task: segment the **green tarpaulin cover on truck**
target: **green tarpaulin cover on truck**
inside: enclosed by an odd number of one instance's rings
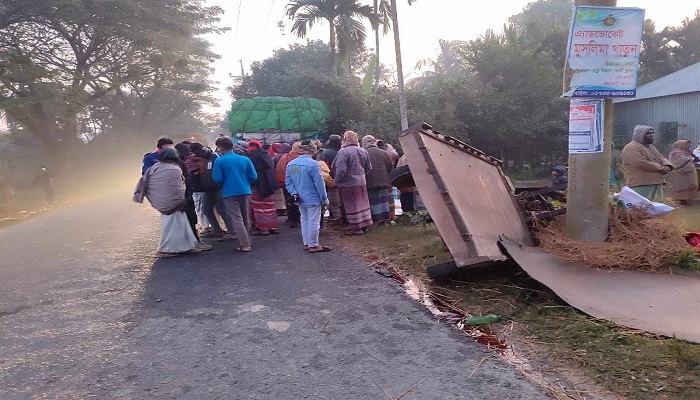
[[[229,116],[230,133],[235,134],[249,132],[299,132],[305,137],[314,136],[325,130],[328,113],[328,107],[320,99],[297,97],[293,98],[279,97],[257,97],[250,99],[243,99],[235,101]]]

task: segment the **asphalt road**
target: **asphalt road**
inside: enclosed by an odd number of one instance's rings
[[[253,253],[235,253],[236,242],[214,243],[213,251],[157,261],[154,257],[159,231],[159,217],[149,206],[130,203],[128,192],[118,192],[58,210],[0,231],[0,399],[396,399],[413,387],[402,399],[537,399],[549,397],[540,388],[529,383],[515,371],[449,326],[434,320],[424,307],[407,296],[402,286],[373,272],[361,259],[342,251],[309,255],[301,250],[300,234],[287,228],[281,235],[255,239]]]

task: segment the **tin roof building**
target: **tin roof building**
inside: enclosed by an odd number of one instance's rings
[[[693,148],[700,138],[700,62],[639,87],[636,98],[615,100],[614,113],[614,136],[617,143],[622,144],[629,142],[635,125],[646,125],[654,127],[657,133],[655,146],[664,153],[668,153],[671,144],[680,139],[689,139],[693,141]]]

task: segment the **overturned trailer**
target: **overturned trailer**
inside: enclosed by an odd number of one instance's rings
[[[500,161],[461,141],[432,130],[430,125],[422,123],[403,132],[398,136],[414,180],[420,195],[458,267],[478,266],[495,261],[503,261],[507,258],[498,245],[499,237],[504,235],[523,245],[530,246],[534,244],[512,187],[502,170]]]
[[[563,209],[552,209],[541,196],[557,192],[557,188],[547,188],[524,192],[516,196],[514,187],[502,171],[500,161],[456,139],[433,130],[429,124],[421,123],[401,133],[399,139],[407,160],[413,180],[425,205],[454,259],[450,266],[433,266],[432,277],[460,268],[466,270],[511,258],[533,278],[552,289],[557,295],[574,307],[594,317],[613,321],[625,326],[700,343],[700,279],[668,274],[664,275],[634,271],[603,271],[584,265],[568,263],[535,247],[534,242],[526,223],[530,218],[547,218],[562,213]],[[539,205],[542,210],[528,211],[526,207]],[[401,178],[405,182],[411,180],[404,174]]]

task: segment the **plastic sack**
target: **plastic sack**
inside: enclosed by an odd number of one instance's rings
[[[185,252],[195,248],[197,241],[195,237],[186,215],[182,210],[169,215],[161,215],[161,219],[162,227],[160,244],[158,250],[159,252],[170,253],[174,253]]]
[[[668,214],[674,210],[674,208],[665,204],[651,201],[636,192],[627,186],[626,186],[621,189],[621,192],[613,195],[614,198],[623,202],[626,208],[636,208],[641,209],[653,216],[663,216]]]

